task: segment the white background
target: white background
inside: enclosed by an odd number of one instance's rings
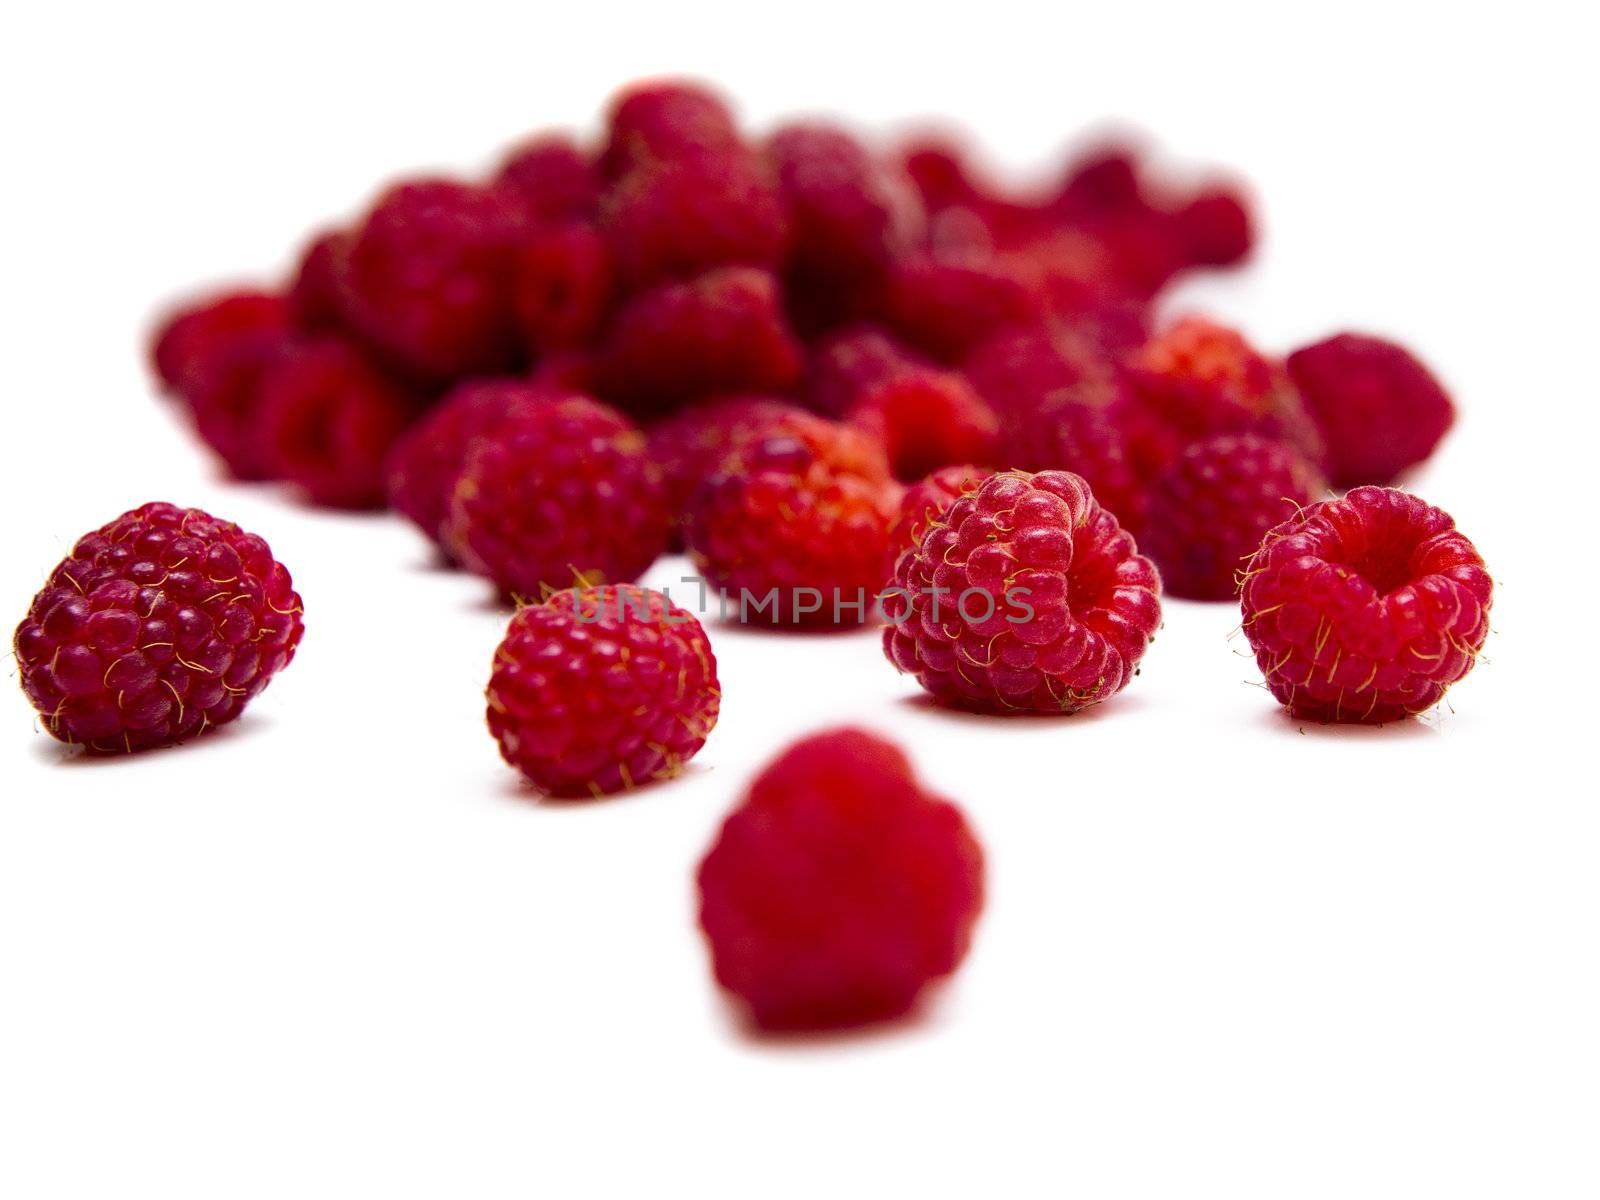
[[[0,700],[0,1193],[8,1197],[462,1197],[694,1194],[725,1196],[1068,1194],[1081,1197],[1592,1197],[1600,1192],[1600,983],[1596,967],[1600,834],[1593,789],[1595,316],[1592,39],[1538,3],[1482,20],[1466,6],[909,6],[472,5],[15,6],[1,37],[6,185],[0,195],[4,551],[0,587],[11,621],[77,535],[150,498],[204,506],[267,536],[306,596],[302,654],[235,727],[184,749],[107,763],[76,759],[41,733],[19,691]],[[539,804],[500,763],[481,721],[481,690],[504,619],[476,580],[435,572],[419,539],[394,519],[327,516],[216,478],[143,377],[142,340],[152,306],[201,282],[280,271],[306,230],[357,207],[386,176],[421,167],[479,168],[509,139],[542,124],[590,124],[610,88],[642,72],[693,70],[727,84],[757,126],[796,109],[833,109],[879,129],[930,111],[962,117],[1011,170],[1039,165],[1084,124],[1120,115],[1190,161],[1234,163],[1260,186],[1268,225],[1264,251],[1248,274],[1184,293],[1279,351],[1348,324],[1404,338],[1439,368],[1462,407],[1460,427],[1412,487],[1458,517],[1499,583],[1486,657],[1436,718],[1379,730],[1302,729],[1277,714],[1237,636],[1234,609],[1174,602],[1135,686],[1092,714],[1061,722],[984,720],[930,711],[881,659],[873,634],[797,639],[712,629],[726,693],[723,721],[684,781],[599,805]],[[884,1032],[813,1042],[752,1041],[715,992],[693,922],[691,871],[723,814],[757,766],[797,734],[847,720],[901,739],[933,786],[963,803],[988,850],[993,896],[966,968],[920,1020]]]

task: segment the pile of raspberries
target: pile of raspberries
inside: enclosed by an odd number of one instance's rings
[[[1268,690],[1298,720],[1383,723],[1428,710],[1472,667],[1486,638],[1493,586],[1477,551],[1445,512],[1389,485],[1429,456],[1453,423],[1452,400],[1417,357],[1386,339],[1344,332],[1278,358],[1206,316],[1157,317],[1162,291],[1188,272],[1239,265],[1253,248],[1249,198],[1226,178],[1180,186],[1124,146],[1100,146],[1032,190],[1002,187],[957,144],[928,140],[884,150],[833,124],[800,121],[751,140],[720,96],[696,84],[658,80],[621,92],[594,144],[551,132],[514,147],[487,179],[407,179],[384,190],[357,221],[314,237],[283,288],[211,295],[169,316],[153,338],[153,369],[223,466],[238,479],[281,481],[318,506],[393,509],[519,607],[491,665],[486,722],[505,759],[546,795],[599,797],[677,775],[711,735],[723,701],[711,639],[694,613],[635,582],[663,553],[686,551],[722,619],[796,629],[880,624],[885,656],[942,704],[980,712],[1070,714],[1128,686],[1161,622],[1163,597],[1235,602]],[[838,729],[799,741],[756,777],[699,868],[701,916],[717,977],[762,1028],[804,1030],[904,1014],[965,956],[984,895],[984,854],[957,807],[925,789],[900,749],[861,729]],[[23,686],[52,735],[106,754],[172,744],[229,721],[294,655],[303,631],[301,599],[263,540],[198,510],[148,503],[82,538],[37,595],[14,640]]]

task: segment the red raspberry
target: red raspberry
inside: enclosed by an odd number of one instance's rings
[[[640,162],[655,159],[686,159],[702,155],[731,152],[741,144],[732,112],[718,95],[697,84],[678,79],[636,82],[613,99],[607,124],[609,133],[601,164],[605,177],[615,179]]]
[[[900,556],[918,547],[931,522],[961,496],[974,491],[991,471],[969,464],[942,467],[908,487],[900,499],[897,514],[891,527],[884,579],[892,579]]]
[[[499,433],[478,439],[469,449],[451,497],[444,539],[456,558],[512,596],[539,596],[543,591],[581,583],[628,582],[640,575],[665,550],[669,524],[658,470],[648,459],[644,434],[612,408],[576,395],[531,405]]]
[[[1139,543],[1159,567],[1164,590],[1171,595],[1194,600],[1230,600],[1238,595],[1237,577],[1267,531],[1315,501],[1324,488],[1314,469],[1290,445],[1258,436],[1222,434],[1191,444],[1171,467],[1153,482],[1147,525]]]
[[[747,439],[812,420],[803,410],[783,399],[761,396],[723,397],[691,405],[655,424],[648,432],[649,455],[662,471],[666,505],[681,530],[690,498],[699,484],[715,472],[724,459]]]
[[[513,196],[529,217],[539,221],[560,222],[593,218],[597,206],[600,184],[595,166],[584,152],[566,134],[548,133],[536,136],[514,148],[503,161],[495,177],[496,186]]]
[[[807,402],[815,411],[831,417],[842,417],[854,409],[869,389],[904,371],[928,365],[927,361],[878,327],[866,323],[837,331],[816,344],[807,360],[803,391]]]
[[[913,673],[939,703],[983,711],[1071,713],[1109,698],[1128,684],[1160,620],[1159,582],[1155,569],[1077,475],[1053,472],[1007,472],[989,477],[974,494],[963,496],[929,529],[914,552],[901,557],[886,603],[885,653],[901,671]]]
[[[308,243],[298,263],[289,289],[288,300],[294,322],[299,329],[315,331],[334,331],[341,328],[344,321],[341,303],[340,271],[352,239],[348,231],[335,229],[318,235]]]
[[[1128,145],[1112,143],[1091,148],[1070,166],[1055,203],[1057,210],[1071,221],[1086,222],[1141,211],[1145,204],[1139,178],[1141,156],[1138,150]]]
[[[996,413],[1006,421],[1041,410],[1056,399],[1090,399],[1101,402],[1115,386],[1115,370],[1106,353],[1089,337],[1074,328],[1054,324],[1002,331],[975,346],[964,362],[965,374]]]
[[[487,692],[487,722],[504,758],[544,792],[557,796],[599,796],[675,776],[702,747],[718,718],[721,693],[714,654],[699,621],[660,592],[626,585],[566,589],[517,612],[496,652]]]
[[[451,496],[470,447],[479,439],[494,437],[517,422],[525,409],[551,398],[549,390],[537,384],[517,379],[477,379],[461,382],[395,443],[386,462],[386,489],[389,506],[418,526],[429,538],[443,545],[443,528]]]
[[[1147,521],[1149,498],[1145,478],[1135,458],[1134,434],[1138,420],[1118,382],[1113,378],[1099,382],[1105,391],[1097,397],[1088,383],[1047,399],[1039,409],[1014,416],[1001,431],[1001,461],[1012,467],[1030,471],[1070,471],[1083,477],[1102,506],[1111,512],[1125,529],[1142,537]]]
[[[1198,192],[1174,214],[1177,238],[1189,264],[1198,266],[1230,267],[1248,257],[1255,239],[1249,203],[1240,188],[1228,185],[1215,185]]]
[[[1243,628],[1271,692],[1294,716],[1321,721],[1380,723],[1420,713],[1437,704],[1451,685],[1469,673],[1487,635],[1493,584],[1474,545],[1456,529],[1451,517],[1414,496],[1392,489],[1367,486],[1315,505],[1270,531],[1249,563],[1242,594]]]
[[[958,372],[911,368],[893,375],[865,391],[849,415],[849,421],[882,441],[895,476],[903,480],[917,480],[939,467],[968,462],[993,464],[998,450],[999,425],[994,413]]]
[[[374,508],[384,506],[384,461],[391,447],[420,411],[421,402],[384,377],[349,341],[326,335],[305,342],[284,353],[260,377],[258,397],[258,429],[275,477],[297,485],[314,504],[342,508]]]
[[[1375,337],[1344,333],[1296,351],[1288,357],[1288,369],[1327,441],[1331,481],[1338,487],[1389,483],[1409,468],[1426,460],[1454,422],[1454,409],[1448,394],[1423,364],[1401,346]]]
[[[697,571],[723,594],[725,614],[744,622],[813,627],[857,623],[867,618],[883,581],[881,572],[898,495],[885,475],[860,473],[862,463],[881,462],[860,432],[814,418],[809,425],[790,426],[744,443],[699,490],[691,503],[686,539]]]
[[[504,194],[442,179],[425,179],[397,185],[381,195],[353,237],[340,272],[343,309],[352,326],[417,374],[437,379],[502,370],[515,360],[515,342],[511,326],[511,239],[516,224]]]
[[[1188,442],[1217,433],[1252,432],[1289,441],[1314,464],[1320,464],[1325,451],[1320,437],[1282,365],[1258,352],[1237,332],[1203,318],[1191,317],[1178,321],[1144,345],[1130,366],[1138,398],[1162,427],[1155,456],[1164,467]]]
[[[241,344],[265,338],[276,344],[290,326],[290,311],[282,294],[247,290],[214,294],[183,306],[168,314],[151,337],[150,361],[159,380],[168,390],[183,394],[190,392],[196,379],[210,373],[216,361],[233,355]]]
[[[956,364],[981,341],[1004,328],[1036,324],[1042,314],[1041,297],[999,259],[972,259],[961,261],[909,260],[896,268],[889,279],[888,322],[893,331],[911,345],[942,362]]]
[[[601,227],[613,249],[622,276],[636,287],[671,278],[689,277],[715,267],[737,265],[775,268],[783,257],[788,235],[787,219],[777,187],[752,153],[741,150],[678,161],[648,160],[632,168],[614,184],[601,205]]]
[[[668,411],[692,399],[745,392],[783,392],[799,379],[804,353],[784,319],[778,284],[770,273],[751,268],[720,268],[686,282],[666,284],[633,296],[618,313],[598,368],[604,392],[632,410],[648,414]]]
[[[70,555],[56,567],[15,632],[14,646],[23,688],[52,736],[99,753],[122,753],[181,741],[237,718],[247,703],[292,659],[303,633],[302,606],[285,568],[275,560],[265,540],[196,509],[151,502],[80,538]]]
[[[954,972],[966,955],[984,899],[984,855],[958,807],[924,789],[898,747],[858,729],[842,729],[811,736],[790,747],[757,776],[739,806],[729,815],[697,872],[701,920],[718,983],[742,1001],[756,1025],[768,1031],[831,1028],[891,1019],[911,1010],[930,983]]]
[[[607,243],[590,224],[574,221],[558,224],[535,224],[518,237],[512,259],[511,303],[523,346],[536,355],[588,346],[597,338],[611,312],[615,295],[614,265]]]

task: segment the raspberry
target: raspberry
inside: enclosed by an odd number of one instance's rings
[[[613,180],[640,162],[656,159],[687,159],[706,154],[726,153],[739,147],[740,138],[732,113],[720,97],[702,86],[685,81],[663,80],[636,83],[614,98],[608,120],[609,137],[601,162],[604,175]]]
[[[674,516],[675,530],[680,532],[690,498],[700,483],[714,472],[721,463],[744,440],[812,418],[786,400],[761,396],[738,396],[711,400],[688,406],[651,427],[648,434],[649,455],[662,471],[666,507]]]
[[[151,502],[80,538],[70,555],[55,568],[17,629],[13,643],[23,688],[52,736],[99,753],[119,753],[179,742],[237,718],[247,704],[292,659],[303,632],[301,600],[263,539],[198,510]]]
[[[1073,390],[1050,397],[1038,409],[1013,416],[1001,433],[1001,462],[1027,471],[1068,470],[1083,477],[1102,506],[1111,512],[1125,529],[1141,537],[1146,527],[1149,499],[1143,473],[1135,460],[1132,436],[1138,421],[1116,379],[1102,379],[1097,385],[1083,384]],[[1095,396],[1093,385],[1106,390]]]
[[[496,186],[510,194],[530,218],[541,221],[561,222],[591,218],[596,210],[600,185],[595,166],[570,137],[556,132],[536,136],[512,150],[503,161],[495,177]]]
[[[869,441],[859,432],[814,418],[808,425],[789,426],[743,443],[700,488],[691,503],[686,538],[697,571],[724,594],[726,611],[744,621],[812,627],[858,623],[866,618],[883,581],[881,572],[898,495],[885,475],[860,471],[876,459]]]
[[[496,652],[487,694],[487,722],[504,758],[541,790],[555,796],[599,796],[674,776],[700,749],[717,721],[721,694],[713,651],[698,621],[660,592],[627,585],[566,589],[517,612]]]
[[[929,984],[954,972],[966,955],[984,899],[984,855],[959,808],[924,789],[898,747],[859,729],[841,729],[811,736],[791,746],[763,770],[727,819],[697,872],[701,920],[718,983],[741,1000],[756,1025],[769,1031],[842,1027],[895,1018],[912,1009]]]
[[[1127,145],[1108,144],[1091,149],[1072,164],[1055,203],[1057,210],[1071,220],[1082,222],[1140,211],[1144,203],[1139,178],[1139,152]]]
[[[430,539],[442,544],[444,523],[453,491],[469,449],[479,439],[493,437],[514,423],[526,408],[550,398],[549,392],[540,385],[516,379],[477,379],[458,384],[393,446],[386,463],[386,492],[390,507],[416,524]]]
[[[997,451],[999,425],[993,412],[958,372],[911,368],[893,375],[865,391],[849,415],[850,421],[882,441],[895,475],[902,480],[915,480],[940,467],[965,462],[993,464]]]
[[[419,375],[445,380],[467,373],[492,373],[514,362],[515,341],[511,329],[511,241],[514,228],[513,214],[503,194],[442,179],[423,179],[392,187],[380,196],[351,240],[341,271],[343,309],[353,327]]]
[[[275,477],[297,485],[314,504],[344,508],[374,508],[384,506],[384,462],[390,448],[420,410],[420,403],[380,374],[349,342],[325,334],[285,352],[259,379],[258,428]]]
[[[494,581],[506,595],[534,596],[575,583],[628,582],[640,575],[666,548],[669,517],[663,505],[660,473],[645,455],[645,435],[612,408],[575,394],[529,406],[503,429],[470,445],[452,493],[445,531],[446,546],[470,569]]]
[[[857,406],[862,396],[871,388],[908,369],[927,365],[925,360],[884,331],[869,323],[839,330],[817,343],[807,361],[803,390],[808,404],[818,412],[831,417],[843,417]]]
[[[170,313],[152,335],[150,357],[156,375],[167,389],[185,395],[198,377],[209,374],[214,363],[235,353],[240,345],[264,337],[275,342],[289,329],[289,309],[283,296],[276,293],[246,290],[213,294]]]
[[[1104,352],[1086,335],[1071,327],[1052,325],[1002,331],[975,346],[964,362],[964,370],[973,385],[1004,421],[1039,410],[1056,398],[1103,400],[1114,387],[1114,371]]]
[[[772,268],[781,262],[788,236],[787,220],[777,187],[751,153],[742,150],[681,161],[648,160],[632,168],[613,185],[601,206],[601,226],[613,249],[622,276],[636,287],[671,278],[689,277],[718,266],[745,265]]]
[[[1288,369],[1328,442],[1329,472],[1336,487],[1389,483],[1407,469],[1426,460],[1454,422],[1454,410],[1450,397],[1426,367],[1403,347],[1375,337],[1344,333],[1296,351],[1288,357]]]
[[[1041,314],[1041,299],[1025,282],[996,259],[961,261],[909,260],[897,267],[889,280],[888,320],[891,330],[911,345],[944,363],[957,363],[980,341],[1006,327],[1036,324]]]
[[[634,295],[618,313],[598,368],[603,393],[635,411],[647,414],[668,411],[691,399],[745,392],[782,392],[799,380],[803,351],[785,321],[777,282],[771,274],[751,267],[720,268],[686,282],[668,284]]]
[[[303,330],[320,331],[338,330],[343,323],[339,272],[353,236],[349,232],[336,229],[318,235],[308,243],[296,267],[289,291],[288,301],[295,325]]]
[[[1141,546],[1158,565],[1164,590],[1170,595],[1197,600],[1229,600],[1238,595],[1237,576],[1267,531],[1315,500],[1323,488],[1315,472],[1291,446],[1255,435],[1224,434],[1191,444],[1171,467],[1154,481]]]
[[[1272,694],[1296,717],[1321,721],[1382,723],[1422,712],[1440,702],[1448,688],[1470,671],[1487,635],[1493,586],[1479,553],[1447,514],[1404,492],[1366,485],[1313,506],[1270,531],[1248,564],[1242,596],[1243,628]]]
[[[1157,572],[1081,478],[1068,472],[1008,472],[990,476],[973,494],[962,496],[931,526],[913,552],[902,556],[885,603],[885,653],[899,670],[911,673],[942,704],[984,711],[1071,713],[1111,697],[1129,682],[1160,620]]]
[[[596,230],[585,222],[535,225],[518,237],[512,259],[511,302],[523,346],[536,355],[591,345],[611,313],[614,297],[614,267],[608,246]]]
[[[1175,213],[1176,235],[1189,264],[1199,266],[1231,266],[1245,259],[1249,254],[1255,239],[1249,206],[1244,196],[1236,187],[1217,185],[1199,192]]]
[[[1323,442],[1282,365],[1258,352],[1238,332],[1202,318],[1190,317],[1178,321],[1145,345],[1132,360],[1131,372],[1137,396],[1161,426],[1154,455],[1164,467],[1188,442],[1217,433],[1250,432],[1287,440],[1313,463],[1320,465],[1324,454]]]
[[[900,500],[897,514],[891,527],[884,579],[892,579],[899,559],[902,554],[917,547],[932,521],[962,495],[973,491],[992,472],[970,464],[942,467],[907,488]]]

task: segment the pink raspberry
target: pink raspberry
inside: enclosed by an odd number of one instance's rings
[[[278,358],[259,380],[258,429],[275,477],[297,485],[314,504],[340,508],[375,508],[384,506],[384,461],[391,447],[421,410],[421,402],[384,376],[350,343],[335,336],[323,335],[301,343]]]
[[[799,380],[804,352],[784,319],[778,283],[769,272],[743,267],[720,268],[685,282],[668,284],[634,295],[619,311],[598,365],[602,391],[633,411],[648,414],[668,411],[690,400],[722,394],[784,392]]]
[[[899,503],[897,514],[891,527],[883,577],[887,580],[893,578],[900,557],[919,546],[931,523],[959,497],[974,491],[991,472],[987,469],[968,464],[941,467],[905,489]]]
[[[528,408],[553,398],[549,390],[538,384],[516,379],[475,379],[458,384],[395,443],[386,461],[386,491],[389,505],[437,543],[443,544],[443,528],[452,494],[470,448],[480,439],[493,438],[516,423]]]
[[[1267,531],[1315,501],[1324,488],[1316,472],[1299,453],[1285,443],[1250,434],[1222,434],[1191,444],[1153,484],[1141,546],[1159,567],[1165,592],[1171,595],[1194,600],[1230,600],[1238,595],[1237,577]]]
[[[510,295],[514,322],[524,348],[539,356],[594,344],[614,307],[616,287],[614,262],[606,242],[591,225],[576,220],[563,223],[535,223],[517,237],[511,260]]]
[[[1439,703],[1449,687],[1470,672],[1488,633],[1493,584],[1476,549],[1447,514],[1399,490],[1366,486],[1312,506],[1269,532],[1247,567],[1242,597],[1243,627],[1271,693],[1296,717],[1320,721],[1380,723],[1423,712]]]
[[[998,448],[999,424],[992,410],[958,372],[929,369],[911,369],[897,373],[866,390],[849,414],[849,421],[882,441],[895,476],[903,480],[916,480],[940,467],[967,462],[994,464]]]
[[[1111,697],[1127,685],[1161,619],[1157,571],[1079,477],[1068,472],[1011,472],[991,476],[972,494],[958,498],[912,552],[901,557],[885,603],[885,653],[899,670],[912,673],[939,703],[981,711],[1071,713]]]
[[[1429,457],[1454,422],[1454,408],[1449,396],[1428,369],[1402,346],[1375,337],[1344,333],[1295,351],[1288,359],[1289,371],[1327,441],[1331,481],[1341,489],[1362,484],[1386,484]]]
[[[576,394],[528,406],[505,428],[470,445],[450,500],[444,540],[457,559],[509,595],[531,597],[575,583],[628,582],[637,578],[665,550],[669,526],[659,471],[648,459],[644,434],[612,408]]]
[[[513,196],[528,217],[541,222],[561,222],[592,219],[597,207],[600,183],[596,166],[568,135],[557,133],[546,133],[534,137],[514,148],[503,161],[495,177],[496,186]]]
[[[700,84],[679,80],[659,80],[636,83],[614,97],[608,119],[608,140],[601,161],[604,176],[613,180],[641,162],[663,159],[683,160],[699,156],[725,153],[736,149],[741,141],[732,113],[721,98]]]
[[[16,631],[14,645],[22,686],[52,736],[99,753],[123,753],[182,741],[233,720],[293,657],[303,632],[302,606],[288,573],[261,538],[196,509],[151,502],[80,538],[70,555],[56,567]]]
[[[675,776],[702,747],[718,718],[721,693],[714,654],[699,622],[660,592],[624,585],[565,589],[518,611],[497,651],[487,691],[487,721],[505,759],[541,790],[554,796],[600,796]]]
[[[903,753],[887,741],[859,730],[842,729],[803,738],[766,767],[725,822],[697,872],[701,920],[718,983],[739,998],[756,1025],[768,1031],[831,1028],[892,1019],[912,1009],[931,983],[954,972],[966,955],[984,899],[984,854],[958,808],[924,789]]]

